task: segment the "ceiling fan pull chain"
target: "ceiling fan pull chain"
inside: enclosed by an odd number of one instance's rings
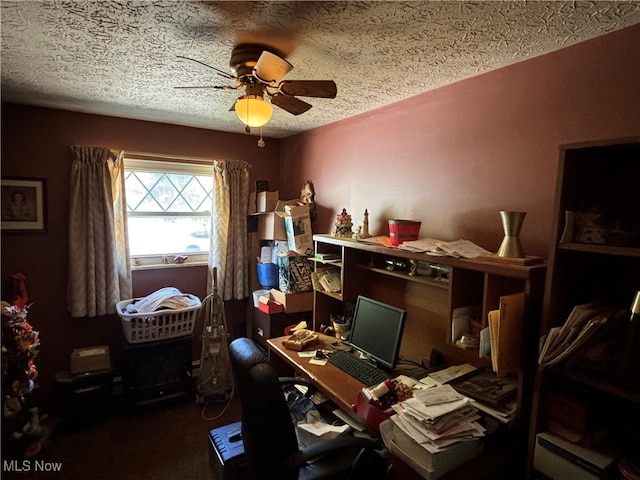
[[[261,126],[260,129],[260,137],[257,143],[260,148],[263,148],[266,144],[263,138],[263,130]]]

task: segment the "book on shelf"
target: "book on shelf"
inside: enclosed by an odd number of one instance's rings
[[[310,258],[313,260],[317,260],[323,262],[336,262],[341,260],[341,255],[336,253],[326,253],[316,252],[313,257]]]
[[[589,343],[619,318],[621,311],[612,308],[602,301],[597,301],[574,306],[565,323],[561,326],[551,328],[542,342],[538,362],[543,367],[553,366],[572,357],[575,353]]]
[[[525,299],[525,294],[522,292],[500,297],[499,310],[488,311],[488,318],[492,367],[498,376],[503,376],[508,373],[517,371],[519,364],[519,348],[523,327],[523,323]]]

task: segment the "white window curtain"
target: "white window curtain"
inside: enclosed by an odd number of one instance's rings
[[[214,292],[213,273],[216,270],[216,293],[226,300],[247,298],[249,294],[248,261],[247,230],[247,201],[249,193],[249,164],[243,161],[225,161],[214,161],[214,179],[211,241],[209,261],[208,292]]]
[[[70,181],[69,234],[69,280],[68,284],[69,306],[72,317],[92,317],[115,313],[115,304],[122,299],[132,298],[131,268],[126,228],[126,204],[124,194],[123,152],[116,154],[107,148],[72,146],[72,165]]]

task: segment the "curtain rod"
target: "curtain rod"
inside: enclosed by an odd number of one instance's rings
[[[149,159],[179,160],[186,161],[203,163],[204,162],[208,163],[212,163],[217,160],[212,158],[196,157],[183,156],[175,155],[159,154],[148,152],[142,152],[130,150],[122,149],[112,149],[110,150],[119,151],[124,151],[125,156],[129,155],[133,157],[143,157]]]

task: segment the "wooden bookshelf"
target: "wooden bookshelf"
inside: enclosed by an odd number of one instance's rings
[[[608,300],[614,308],[628,308],[640,286],[640,244],[637,239],[630,244],[608,244],[599,238],[597,243],[587,243],[575,233],[576,226],[566,225],[568,212],[580,212],[598,205],[605,218],[599,218],[604,226],[619,222],[619,228],[640,234],[640,205],[638,201],[638,188],[640,184],[640,137],[601,142],[560,146],[552,241],[543,309],[542,334],[548,333],[550,328],[563,325],[574,306],[598,300]],[[529,442],[528,478],[536,478],[538,474],[533,466],[537,433],[553,429],[554,398],[577,398],[599,414],[598,435],[619,440],[626,434],[621,431],[640,433],[640,423],[636,419],[640,418],[640,385],[633,386],[625,385],[617,372],[615,352],[625,340],[625,326],[623,321],[619,327],[609,331],[606,336],[595,340],[590,349],[584,349],[551,368],[539,369],[536,374]],[[587,362],[589,355],[606,346],[614,353],[599,358],[599,362]],[[591,426],[587,425],[581,435],[589,435]],[[591,399],[597,399],[598,404],[594,407]],[[635,444],[636,451],[640,450],[640,445]],[[574,233],[567,238],[567,231]]]

